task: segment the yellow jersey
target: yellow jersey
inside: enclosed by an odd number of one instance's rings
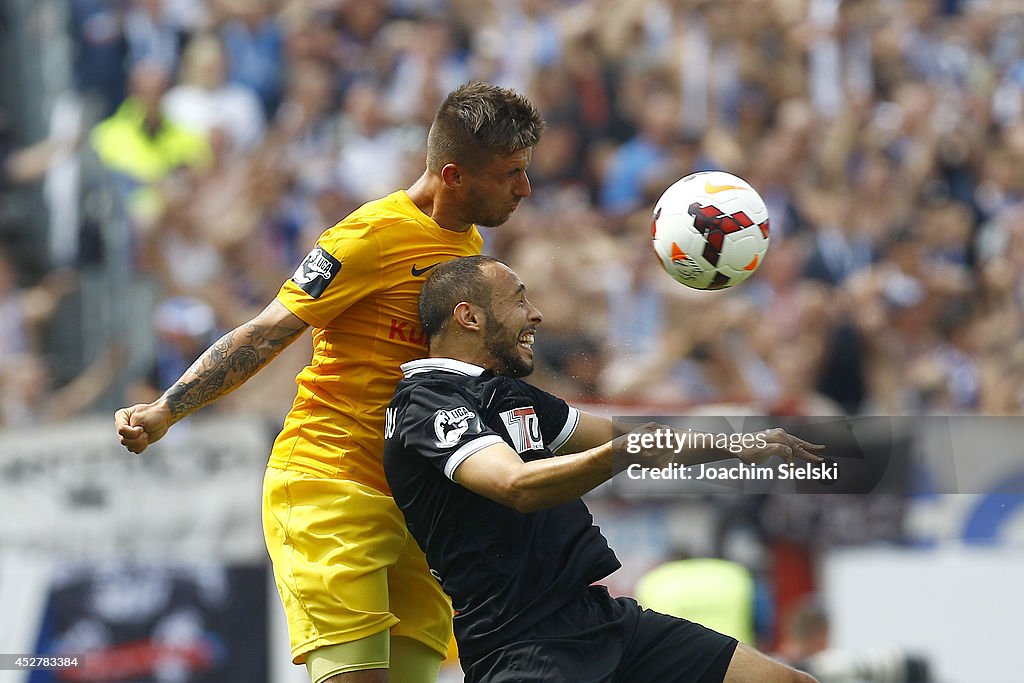
[[[463,233],[445,230],[417,207],[403,190],[364,205],[324,232],[288,282],[281,287],[276,299],[314,329],[312,362],[297,375],[298,392],[271,453],[269,466],[332,478],[351,479],[390,494],[382,469],[383,434],[385,410],[401,377],[400,364],[426,355],[426,338],[419,325],[418,298],[424,279],[433,266],[451,259],[480,253],[483,241],[475,225]]]

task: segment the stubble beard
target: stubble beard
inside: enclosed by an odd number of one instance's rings
[[[511,337],[507,328],[498,324],[492,315],[487,311],[488,328],[484,338],[485,348],[498,365],[493,369],[497,374],[515,378],[525,377],[532,373],[534,366],[532,359],[523,358],[518,352],[518,335],[510,341]]]
[[[499,227],[508,221],[515,209],[499,214],[489,214],[479,216],[472,221],[477,225],[484,227]],[[476,207],[487,206],[492,199],[475,189],[471,192],[470,201],[470,205]]]

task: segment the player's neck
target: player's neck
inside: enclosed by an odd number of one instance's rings
[[[429,350],[429,356],[433,358],[446,358],[456,360],[487,369],[492,369],[493,359],[489,353],[479,347],[479,344],[467,339],[465,344],[461,343],[462,339],[441,336],[432,343]]]
[[[452,211],[450,206],[444,200],[445,187],[441,178],[427,170],[420,177],[406,192],[412,202],[426,215],[433,219],[441,228],[455,232],[466,232],[472,227],[472,223],[465,223]]]

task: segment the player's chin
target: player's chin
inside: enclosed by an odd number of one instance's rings
[[[506,375],[518,378],[530,375],[534,369],[534,363],[532,350],[520,348],[516,358],[514,360],[510,359],[505,363],[506,367]]]
[[[501,215],[497,215],[478,221],[478,225],[491,228],[498,227],[506,223],[511,217],[518,205],[512,207],[505,213]]]
[[[518,369],[520,372],[519,376],[528,376],[533,372],[534,368],[533,351],[531,349],[523,351],[524,354],[521,358]]]

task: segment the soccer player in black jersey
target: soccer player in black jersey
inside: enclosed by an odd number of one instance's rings
[[[440,264],[428,278],[420,296],[419,310],[431,357],[403,364],[404,376],[386,413],[384,465],[390,488],[412,534],[425,553],[433,575],[452,598],[460,657],[468,682],[598,683],[813,682],[814,678],[772,660],[732,638],[687,621],[640,608],[631,598],[611,598],[605,588],[593,585],[621,566],[579,496],[610,478],[625,464],[612,459],[612,421],[580,411],[519,379],[533,371],[533,338],[542,313],[527,300],[525,285],[511,269],[489,256],[471,256]],[[763,462],[773,455],[819,462],[818,447],[776,429],[766,434],[767,448],[737,454],[745,462]],[[696,448],[683,451],[676,460],[688,464],[735,457],[722,449]],[[665,453],[640,453],[650,465],[664,466]]]

